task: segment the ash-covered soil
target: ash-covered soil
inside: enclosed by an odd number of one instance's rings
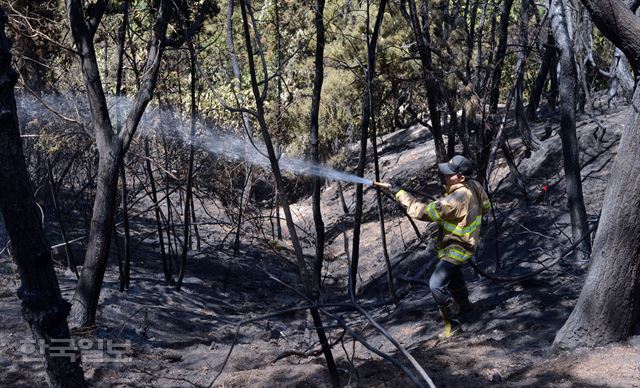
[[[498,258],[501,266],[496,274],[504,278],[523,275],[557,261],[547,270],[527,280],[507,282],[486,279],[467,267],[464,272],[476,310],[466,319],[462,335],[445,341],[437,339],[440,322],[426,283],[434,262],[432,248],[433,226],[417,221],[420,239],[397,205],[387,198],[383,202],[388,247],[398,302],[392,303],[382,252],[378,210],[373,189],[366,189],[358,279],[358,301],[367,314],[411,354],[438,387],[510,386],[583,386],[640,387],[640,338],[601,348],[551,354],[549,349],[556,333],[568,316],[579,293],[589,263],[576,261],[573,254],[556,261],[569,245],[570,227],[565,202],[562,157],[556,117],[532,125],[540,147],[524,160],[520,142],[510,141],[519,162],[518,169],[526,180],[527,196],[519,192],[503,160],[499,157],[492,182],[495,215],[483,223],[483,243],[477,259],[480,267],[492,273]],[[118,268],[115,259],[106,274],[96,326],[74,331],[75,339],[129,341],[125,362],[84,362],[86,380],[93,386],[223,386],[228,387],[331,386],[306,302],[297,292],[302,289],[290,244],[273,240],[270,233],[247,227],[238,253],[217,244],[228,231],[202,223],[203,248],[190,254],[182,291],[164,286],[157,240],[146,238],[134,255],[130,290],[118,292]],[[370,346],[415,373],[407,359],[369,319],[349,305],[347,277],[351,253],[355,187],[343,184],[347,214],[342,207],[337,183],[328,183],[323,190],[322,210],[328,236],[321,309],[343,386],[412,386],[412,380],[391,362],[372,352],[345,331],[344,324],[367,341]],[[23,344],[30,339],[30,331],[21,317],[16,291],[18,280],[11,261],[4,255],[0,262],[0,386],[45,386],[41,362],[25,361]],[[596,223],[621,130],[626,121],[626,106],[597,116],[607,133],[603,135],[588,116],[578,122],[584,195],[591,225]],[[415,127],[384,136],[379,145],[382,180],[397,180],[416,191],[437,196],[438,188],[431,137],[425,128]],[[314,227],[309,198],[292,207],[310,261],[313,254]],[[63,293],[70,300],[76,281],[72,272],[57,269]],[[346,154],[346,165],[356,166],[357,156],[355,148]],[[373,164],[367,165],[367,176],[373,177]]]

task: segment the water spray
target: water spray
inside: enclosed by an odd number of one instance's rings
[[[246,136],[238,136],[232,128],[223,127],[201,119],[196,118],[196,135],[191,138],[191,118],[178,111],[167,107],[150,105],[146,110],[138,126],[137,135],[146,137],[163,136],[188,146],[192,145],[201,150],[231,161],[242,161],[269,169],[270,163],[263,144]],[[18,96],[18,111],[22,123],[38,122],[39,127],[57,128],[63,117],[71,117],[64,124],[68,126],[68,121],[88,127],[91,119],[90,111],[85,98],[81,98],[71,92],[61,95],[45,95],[36,100],[32,95],[24,94]],[[377,187],[372,180],[299,158],[283,155],[279,159],[280,169],[294,174],[324,178],[329,180],[360,184]],[[126,96],[108,96],[107,101],[112,122],[124,122],[127,114],[133,105],[133,99]],[[26,134],[25,136],[39,136]],[[55,112],[52,107],[56,107]]]

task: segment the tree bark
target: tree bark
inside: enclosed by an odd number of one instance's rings
[[[434,76],[434,70],[431,51],[430,52],[431,42],[428,0],[423,0],[421,9],[422,23],[420,21],[418,11],[416,5],[415,0],[408,0],[411,26],[415,37],[422,66],[423,79],[425,83],[431,126],[430,131],[433,136],[437,162],[444,162],[447,158],[447,153],[442,133],[441,118],[439,107],[442,97],[442,93],[439,85]]]
[[[555,349],[570,349],[582,346],[593,346],[623,340],[633,333],[640,316],[640,240],[636,236],[640,235],[640,90],[636,88],[628,120],[621,137],[618,151],[612,166],[595,241],[591,265],[578,301],[567,321],[557,334],[553,345]],[[640,43],[637,39],[640,28],[640,21],[620,0],[583,0],[595,23],[605,36],[626,54],[637,73],[640,65]]]
[[[373,33],[367,43],[367,68],[365,74],[365,89],[362,104],[363,105],[360,129],[360,151],[356,173],[359,177],[363,177],[366,163],[366,148],[370,122],[372,98],[370,86],[375,78],[375,63],[377,43],[378,38],[383,17],[387,2],[386,0],[381,0],[375,22]],[[363,207],[363,184],[356,184],[356,190],[352,253],[349,277],[349,287],[354,296],[356,292],[359,252],[360,237]],[[442,143],[443,148],[441,152],[446,152]]]
[[[5,225],[13,246],[13,259],[18,269],[21,285],[18,291],[18,296],[22,302],[22,315],[30,327],[35,341],[39,346],[42,342],[48,346],[58,346],[71,338],[67,321],[70,306],[62,297],[51,258],[49,245],[45,238],[40,218],[35,203],[23,154],[19,131],[14,90],[18,76],[11,66],[10,47],[4,31],[5,24],[7,20],[4,10],[0,9],[0,186],[0,205]],[[54,387],[85,387],[84,377],[78,354],[74,353],[75,360],[68,357],[52,357],[48,350],[44,355],[45,372],[48,384]]]
[[[529,120],[533,121],[537,119],[537,111],[548,75],[553,66],[557,63],[555,59],[557,50],[555,46],[555,42],[552,31],[549,29],[543,57],[538,72],[534,81],[530,92],[528,104],[526,110],[526,115]]]
[[[515,114],[518,129],[521,135],[522,141],[525,146],[528,153],[537,148],[536,141],[531,131],[525,111],[523,99],[524,85],[524,79],[525,71],[520,71],[521,68],[524,68],[529,52],[529,41],[528,28],[530,15],[529,6],[529,2],[526,0],[521,3],[519,27],[519,40],[520,46],[517,55],[517,62],[516,67],[517,75],[515,83]]]
[[[319,116],[320,104],[324,73],[324,51],[325,39],[324,10],[325,0],[317,0],[314,11],[314,17],[316,33],[315,68],[310,117],[310,156],[313,163],[319,163]],[[312,206],[313,216],[316,234],[315,253],[315,259],[313,273],[313,284],[315,292],[319,293],[321,286],[322,267],[324,258],[325,232],[325,226],[322,218],[320,202],[321,200],[321,186],[322,182],[320,177],[315,176],[311,178],[313,183],[312,193]]]
[[[500,89],[503,66],[506,57],[508,38],[509,17],[513,3],[513,0],[503,0],[500,21],[498,29],[499,33],[498,44],[493,62],[495,63],[492,74],[492,78],[490,94],[490,112],[493,114],[497,113],[500,94]]]
[[[178,278],[176,284],[176,290],[180,290],[182,285],[186,269],[186,264],[188,253],[190,233],[191,208],[193,192],[193,173],[195,149],[194,143],[194,139],[196,132],[197,108],[196,93],[196,54],[193,40],[189,40],[188,45],[188,49],[190,60],[190,102],[191,110],[190,114],[191,122],[189,148],[189,155],[187,175],[186,189],[183,218],[183,241]]]
[[[560,51],[559,62],[560,77],[559,88],[561,107],[560,134],[562,145],[566,190],[572,227],[572,237],[574,241],[582,241],[577,252],[577,259],[586,261],[591,251],[590,239],[581,237],[588,233],[587,216],[583,198],[575,120],[576,120],[576,105],[577,81],[576,68],[567,23],[567,15],[565,11],[565,0],[552,0],[550,6],[551,24],[554,36]]]
[[[616,48],[610,65],[609,72],[608,102],[610,105],[612,101],[616,96],[620,95],[629,103],[631,103],[635,81],[633,75],[629,69],[629,63],[625,55],[620,49]]]
[[[94,323],[98,304],[99,296],[107,264],[115,216],[117,184],[119,167],[122,148],[117,144],[109,148],[106,155],[99,158],[98,167],[96,192],[91,220],[89,237],[84,265],[73,298],[73,303],[71,313],[71,319],[76,326],[89,326]]]
[[[640,68],[640,45],[637,41],[637,37],[640,36],[640,24],[637,17],[628,7],[625,3],[619,0],[581,0],[589,12],[593,21],[599,29],[613,44],[624,52],[637,75]]]
[[[634,78],[629,69],[629,62],[623,52],[618,48],[616,48],[610,66],[609,73],[608,104],[611,104],[613,98],[615,98],[619,93],[629,103],[631,103],[635,81]],[[626,2],[631,11],[635,13],[640,5],[640,0],[631,0]]]
[[[623,340],[634,333],[640,314],[640,259],[640,213],[640,89],[636,88],[628,122],[621,137],[618,152],[611,170],[595,240],[591,265],[577,303],[568,319],[557,334],[553,345],[555,349],[571,349],[583,346],[596,346]]]

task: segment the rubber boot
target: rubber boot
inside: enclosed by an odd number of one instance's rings
[[[443,320],[443,329],[442,333],[438,336],[440,339],[444,339],[449,338],[458,334],[462,332],[462,327],[459,318],[460,307],[456,302],[452,302],[445,306],[439,306],[440,314]]]

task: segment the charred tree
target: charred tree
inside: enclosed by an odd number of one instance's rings
[[[573,54],[571,41],[567,24],[566,0],[552,0],[550,4],[551,27],[560,52],[559,59],[559,88],[561,108],[560,135],[562,144],[564,168],[567,196],[572,228],[572,237],[574,241],[581,241],[577,255],[579,260],[587,260],[591,250],[591,244],[589,238],[581,238],[588,233],[587,217],[582,190],[582,184],[580,171],[578,142],[576,132],[576,108],[577,78],[575,60]]]
[[[153,95],[158,77],[163,51],[167,45],[177,46],[182,42],[171,42],[166,37],[167,30],[173,3],[168,0],[160,0],[157,5],[154,26],[141,81],[132,105],[119,132],[115,132],[110,119],[105,95],[97,62],[94,44],[94,37],[107,6],[107,1],[99,1],[88,8],[86,16],[81,0],[66,0],[67,17],[79,57],[87,95],[91,111],[93,129],[99,154],[96,193],[85,260],[79,282],[74,295],[71,316],[74,323],[79,326],[87,326],[94,323],[101,288],[106,268],[114,222],[118,174],[125,154],[129,147],[145,109]],[[197,31],[207,13],[218,13],[218,8],[205,0],[194,22],[193,32]]]
[[[244,36],[250,77],[251,89],[256,105],[256,111],[250,112],[258,122],[274,178],[287,225],[297,261],[301,279],[307,299],[315,300],[314,295],[311,274],[306,261],[293,219],[278,160],[265,117],[264,102],[268,89],[268,72],[264,60],[263,53],[260,43],[260,36],[255,27],[250,0],[240,0]],[[319,311],[316,307],[311,307],[310,312],[328,368],[332,384],[335,388],[340,386],[337,369],[325,331]],[[262,60],[264,79],[261,90],[257,79],[250,23],[254,26],[259,53]]]
[[[433,136],[437,161],[444,162],[447,158],[447,153],[443,137],[441,122],[441,115],[439,106],[442,99],[442,92],[438,83],[434,75],[434,69],[431,48],[431,40],[429,12],[429,4],[428,0],[423,0],[419,15],[415,0],[408,0],[409,11],[408,15],[412,30],[415,37],[422,68],[422,74],[426,89],[429,112],[431,123],[430,130]]]
[[[629,103],[631,103],[635,82],[634,77],[629,68],[629,62],[623,52],[618,48],[616,48],[610,65],[609,72],[608,104],[611,104],[612,100],[619,95]],[[631,11],[635,13],[640,5],[640,0],[628,0],[626,3],[629,7]]]
[[[233,18],[235,0],[230,0],[227,6],[226,19],[225,23],[226,27],[226,42],[229,55],[229,59],[234,76],[238,81],[242,85],[242,75],[234,45]],[[253,168],[249,163],[245,163],[245,178],[242,189],[238,211],[238,218],[235,238],[233,250],[235,256],[240,249],[240,241],[241,229],[244,211],[244,206],[247,206],[251,194],[253,177]],[[251,124],[250,118],[247,112],[240,112],[243,128],[243,135],[245,147],[245,153],[249,152],[247,144],[250,141],[249,137],[252,136],[253,131]],[[276,19],[278,19],[278,6],[276,2],[275,6],[276,10]],[[281,77],[278,77],[278,82],[281,82]],[[279,103],[276,108],[279,109]]]
[[[529,37],[528,30],[530,14],[528,0],[523,0],[520,9],[519,36],[518,34],[520,46],[517,53],[517,62],[516,67],[517,71],[517,75],[514,88],[515,98],[515,113],[517,126],[522,138],[523,143],[526,148],[526,152],[529,153],[537,148],[536,141],[531,131],[525,111],[523,99],[524,85],[524,77],[525,73],[524,68],[530,51],[528,46],[529,44]],[[524,70],[520,71],[521,67]]]
[[[557,64],[557,50],[551,29],[549,29],[545,46],[544,53],[539,69],[530,91],[528,104],[526,110],[526,116],[529,120],[533,121],[537,119],[537,110],[539,105],[546,81]]]
[[[128,196],[126,174],[124,163],[121,163],[120,170],[122,215],[123,219],[124,239],[123,246],[124,262],[124,266],[122,266],[120,284],[120,292],[129,288],[131,253],[131,236],[129,223],[128,200]],[[117,34],[117,55],[118,61],[116,77],[116,83],[115,94],[117,99],[122,95],[123,67],[125,36],[128,27],[129,19],[129,0],[125,0],[122,5],[123,9],[123,18]],[[121,129],[119,101],[116,101],[116,129],[119,133]]]
[[[317,0],[315,5],[314,14],[314,18],[316,33],[315,68],[310,117],[310,153],[311,161],[319,164],[319,115],[321,95],[324,75],[324,53],[325,37],[324,14],[324,0]],[[320,207],[322,180],[318,177],[314,176],[312,179],[313,184],[312,191],[312,207],[316,236],[315,259],[313,271],[313,283],[315,292],[319,292],[321,285],[321,273],[324,259],[325,229]]]
[[[52,199],[52,203],[54,210],[55,215],[59,225],[64,245],[67,262],[67,267],[74,272],[75,276],[79,278],[79,275],[71,247],[67,237],[66,229],[63,221],[58,202],[58,195],[53,177],[53,169],[50,162],[48,157],[46,161],[47,167],[48,177],[49,183]]]
[[[555,349],[570,349],[582,346],[594,346],[622,340],[633,334],[640,318],[640,249],[640,218],[640,89],[636,88],[627,123],[621,137],[619,147],[608,183],[595,241],[590,268],[578,301],[567,321],[557,334],[554,343]],[[582,0],[596,25],[604,35],[626,54],[636,72],[640,69],[640,43],[637,39],[640,34],[640,20],[619,0]]]
[[[491,77],[492,79],[490,93],[490,112],[493,114],[497,113],[500,94],[500,90],[502,74],[505,58],[506,60],[508,38],[509,18],[511,10],[513,4],[513,0],[503,0],[498,30],[499,34],[495,57],[493,59],[490,63],[495,63]]]
[[[67,322],[70,306],[62,297],[52,262],[49,245],[45,238],[39,214],[37,210],[23,154],[17,116],[14,89],[18,77],[11,65],[10,46],[4,31],[7,20],[4,10],[0,9],[0,186],[0,206],[5,225],[13,246],[13,259],[18,269],[21,285],[17,292],[22,304],[22,315],[31,328],[33,338],[38,344],[44,343],[47,347],[69,341],[71,337]],[[84,377],[78,354],[73,354],[74,358],[68,357],[57,357],[45,350],[44,359],[46,376],[49,385],[55,387],[85,387]]]
[[[158,200],[156,183],[151,164],[151,154],[150,150],[149,139],[145,137],[144,142],[145,164],[145,169],[148,176],[151,190],[149,194],[154,206],[154,212],[161,254],[161,257],[165,281],[165,285],[170,286],[173,282],[169,259],[165,248],[164,235],[162,224],[162,218],[160,204]]]
[[[178,278],[176,284],[176,290],[180,290],[182,285],[186,269],[186,263],[188,254],[191,226],[191,208],[193,196],[193,176],[195,149],[194,140],[196,132],[197,112],[196,89],[196,52],[193,40],[189,40],[188,44],[188,48],[190,63],[190,129],[189,154],[187,176],[186,188],[183,217],[183,236],[181,256],[180,260]]]
[[[375,65],[377,42],[387,2],[386,0],[382,0],[379,6],[373,31],[370,38],[367,43],[367,67],[365,73],[365,89],[362,102],[362,116],[360,126],[360,149],[357,169],[356,174],[363,178],[366,161],[366,147],[368,136],[372,107],[371,85],[375,76]],[[349,276],[349,285],[350,291],[354,296],[356,293],[356,288],[359,257],[360,237],[363,208],[363,184],[356,184],[356,190],[352,253]],[[442,142],[442,152],[446,152]]]

